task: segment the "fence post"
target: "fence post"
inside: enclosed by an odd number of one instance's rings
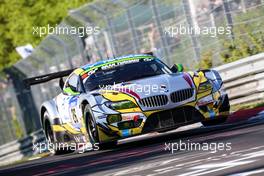
[[[185,15],[188,26],[188,27],[192,28],[196,29],[195,28],[199,27],[197,23],[196,18],[195,12],[194,5],[192,0],[182,0],[183,8]],[[195,55],[194,59],[197,63],[200,57],[200,46],[199,42],[195,33],[191,33],[190,35],[193,49],[195,54]]]
[[[97,11],[99,13],[103,16],[107,24],[109,32],[110,44],[111,53],[112,57],[115,57],[116,53],[117,55],[117,50],[118,48],[116,47],[116,43],[114,39],[114,36],[112,23],[109,13],[106,13],[105,10],[99,7],[92,4],[91,6],[90,4],[90,7]]]
[[[132,41],[133,46],[133,50],[137,53],[139,53],[140,52],[138,47],[139,47],[137,34],[136,33],[134,24],[132,18],[131,12],[129,8],[126,9],[126,14],[127,18],[130,31],[130,32],[132,35],[132,39],[133,43]]]
[[[63,41],[59,38],[54,35],[50,35],[51,39],[55,40],[56,42],[63,46],[63,50],[65,57],[68,61],[70,68],[73,69],[74,67],[72,61],[67,52],[68,51],[70,51],[68,47],[64,42],[65,41]]]
[[[231,27],[231,38],[233,42],[234,40],[233,25],[233,21],[232,16],[230,11],[229,2],[228,0],[223,0],[223,6],[225,15],[227,22],[228,27]]]
[[[130,32],[132,36],[132,39],[133,51],[137,53],[141,52],[139,50],[139,46],[138,39],[134,24],[132,19],[132,15],[128,5],[122,1],[118,0],[116,0],[114,1],[122,7],[126,9],[126,16]]]
[[[112,22],[109,16],[107,16],[109,15],[105,16],[105,20],[106,19],[109,31],[110,41],[112,53],[112,57],[115,57],[116,56],[118,52],[118,48],[116,44],[116,42],[114,38],[114,35]]]
[[[163,31],[161,23],[161,19],[159,17],[157,8],[155,0],[151,0],[151,5],[155,27],[157,29],[160,36],[161,41],[162,45],[163,52],[164,52],[165,57],[166,61],[167,59],[168,65],[172,65],[172,63],[171,59],[169,55],[170,55],[168,48],[168,43],[165,37],[163,36],[165,36]]]
[[[12,67],[4,70],[6,74],[8,74],[10,79],[11,79],[13,84],[14,90],[16,93],[16,98],[18,102],[20,109],[21,109],[22,117],[24,121],[26,129],[26,133],[29,134],[41,128],[40,120],[39,116],[38,109],[35,104],[31,91],[24,86],[23,79],[27,78],[26,77],[26,75],[17,68],[14,66]]]
[[[245,5],[245,0],[241,0],[241,4],[243,13],[246,13],[247,12],[246,3]]]

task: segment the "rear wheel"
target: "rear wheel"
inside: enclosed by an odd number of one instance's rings
[[[48,143],[48,150],[52,153],[57,155],[60,154],[64,154],[72,152],[72,151],[66,148],[59,148],[57,145],[59,141],[57,141],[55,140],[55,136],[51,126],[51,124],[49,120],[49,116],[48,112],[45,112],[44,115],[44,126],[43,126]]]
[[[52,130],[49,122],[47,120],[45,123],[45,132],[48,144],[48,149],[51,153],[55,154],[56,152],[53,147],[55,143],[54,142],[54,138]]]

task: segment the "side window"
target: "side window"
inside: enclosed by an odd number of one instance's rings
[[[73,92],[77,93],[78,91],[78,87],[77,89],[78,83],[78,76],[74,74],[72,74],[67,81],[65,85],[64,89],[66,89],[67,93],[73,94],[71,93]]]

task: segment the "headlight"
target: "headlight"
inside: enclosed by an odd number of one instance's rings
[[[119,110],[123,109],[136,108],[137,106],[136,104],[131,101],[127,100],[123,101],[115,102],[106,102],[105,105],[110,108],[114,110]]]
[[[121,115],[117,114],[112,114],[114,115],[109,115],[107,118],[108,125],[109,124],[116,123],[121,121],[122,119]]]
[[[208,81],[200,84],[198,89],[198,93],[202,93],[207,91],[213,88],[211,83]]]

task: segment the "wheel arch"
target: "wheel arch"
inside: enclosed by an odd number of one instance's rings
[[[54,124],[54,120],[55,118],[59,118],[59,114],[55,103],[52,99],[51,101],[47,101],[43,103],[40,109],[40,115],[42,126],[43,128],[44,126],[44,115],[46,111],[49,115],[48,119],[51,125]]]
[[[40,111],[40,115],[42,127],[44,127],[44,114],[47,110],[48,109],[44,106],[42,106]]]
[[[90,105],[89,104],[88,100],[84,99],[81,103],[82,112],[83,112],[86,105]]]

